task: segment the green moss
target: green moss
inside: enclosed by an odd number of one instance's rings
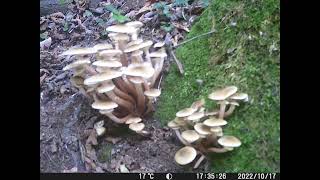
[[[98,157],[97,157],[99,161],[104,163],[105,162],[109,161],[111,156],[112,146],[113,145],[107,144],[103,144],[101,148],[99,148]]]
[[[250,103],[244,103],[228,118],[229,124],[224,130],[225,134],[235,135],[243,142],[242,146],[227,154],[213,155],[212,162],[214,171],[223,172],[239,172],[243,171],[266,172],[280,172],[280,69],[279,65],[280,53],[279,46],[280,32],[279,0],[246,0],[242,1],[222,0],[215,0],[204,12],[188,34],[187,39],[214,29],[218,30],[214,34],[194,40],[177,49],[176,54],[179,60],[184,64],[185,74],[182,78],[175,64],[171,65],[170,72],[165,79],[157,111],[155,115],[164,124],[173,119],[178,110],[190,106],[192,102],[208,95],[212,90],[231,85],[236,85],[241,92],[249,93]],[[217,104],[206,99],[208,108],[213,108]],[[203,80],[202,87],[197,83],[197,79]],[[236,26],[231,26],[232,22],[236,22]]]

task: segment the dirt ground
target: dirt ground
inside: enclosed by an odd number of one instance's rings
[[[41,51],[40,56],[40,108],[40,172],[119,172],[119,166],[124,165],[131,172],[192,172],[192,166],[180,166],[175,163],[174,158],[175,152],[183,146],[178,140],[172,130],[166,127],[161,127],[159,122],[151,116],[144,121],[146,127],[145,129],[151,133],[151,137],[144,137],[129,131],[127,127],[116,124],[112,122],[95,110],[91,108],[91,100],[80,94],[69,82],[70,74],[61,70],[63,67],[71,62],[71,59],[64,59],[57,55],[69,46],[77,44],[84,45],[89,45],[94,44],[94,37],[89,35],[83,38],[72,37],[72,32],[69,36],[61,33],[49,23],[46,23],[53,38],[53,41],[49,49]],[[92,129],[94,123],[105,119],[106,134],[98,139],[98,145],[94,146],[97,158],[95,161],[96,166],[95,170],[91,170],[86,167],[83,155],[85,144],[88,137],[86,133]],[[120,5],[123,12],[128,13],[133,10],[139,10],[145,3],[145,1],[130,0]],[[157,27],[150,21],[149,26],[142,34],[149,39],[159,39],[159,34],[151,36],[151,29]],[[203,164],[196,172],[204,171],[209,167],[207,162]],[[171,59],[166,62],[166,69],[168,69]],[[162,38],[167,34],[162,34]]]

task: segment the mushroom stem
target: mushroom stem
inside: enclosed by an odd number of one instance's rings
[[[220,148],[212,147],[210,148],[208,148],[207,151],[209,152],[222,153],[224,153],[230,151],[224,148]]]
[[[150,90],[150,89],[149,85],[146,79],[143,79],[144,83],[143,81],[144,90],[146,91]]]
[[[177,129],[173,130],[175,131],[176,135],[181,142],[185,145],[189,146],[191,144],[189,143],[183,139],[181,135],[179,130]]]
[[[193,168],[195,169],[198,168],[201,163],[205,158],[205,155],[200,155],[202,156],[198,159]]]
[[[142,114],[144,112],[145,108],[145,97],[142,89],[141,84],[134,84],[135,88],[136,88],[137,96],[137,105],[139,114]]]
[[[156,81],[161,73],[163,67],[164,59],[165,58],[161,58],[160,62],[156,61],[158,62],[156,62],[154,68],[155,66],[155,71],[154,76],[153,74],[151,81],[151,85],[149,86],[153,87]]]
[[[113,91],[108,91],[110,92],[106,92],[107,96],[113,101],[121,106],[125,107],[129,112],[134,113],[134,105],[127,101],[115,95]]]
[[[147,62],[151,63],[151,59],[149,55],[150,54],[149,51],[149,47],[145,47],[147,48],[143,48],[143,52],[144,51]]]
[[[124,81],[128,88],[128,91],[135,97],[137,97],[137,93],[135,88],[133,84],[127,80],[129,79],[126,78],[126,76],[122,76],[122,80]]]
[[[226,117],[232,114],[233,110],[234,111],[236,106],[232,104],[231,105],[227,111],[225,112],[224,117]]]
[[[147,114],[150,112],[155,110],[152,104],[153,98],[152,97],[148,97],[147,111],[144,113]]]
[[[218,117],[219,119],[223,119],[225,111],[226,106],[226,102],[224,101],[222,101],[220,105],[219,116]]]
[[[112,114],[112,112],[104,114],[107,116],[113,121],[120,124],[124,123],[131,117],[133,116],[130,114],[122,118],[119,118]]]
[[[217,142],[217,137],[215,133],[209,135],[205,138],[207,138],[207,142],[210,144],[215,144],[216,140]]]
[[[124,79],[118,78],[114,78],[116,79],[112,79],[114,80],[114,84],[122,91],[128,93],[128,89],[123,80]]]
[[[205,116],[213,116],[218,114],[220,112],[216,111],[211,111],[213,112],[207,112],[206,111]]]
[[[133,98],[129,95],[125,93],[116,87],[113,89],[113,90],[116,95],[124,99],[129,101],[133,104],[135,104],[135,102],[134,98]]]

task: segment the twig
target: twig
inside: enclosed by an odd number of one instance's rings
[[[176,57],[173,51],[171,50],[170,49],[170,53],[173,58],[175,61],[181,74],[183,75],[184,73],[183,65],[182,64]]]
[[[197,36],[191,38],[185,41],[174,46],[172,47],[175,48],[186,43],[198,38],[202,37],[206,35],[212,34],[213,33],[217,31],[215,30],[211,30],[213,31],[210,31],[206,33],[201,34]]]

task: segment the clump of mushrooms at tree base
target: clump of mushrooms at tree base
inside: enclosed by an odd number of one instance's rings
[[[176,113],[176,118],[168,123],[168,127],[174,130],[178,138],[185,146],[176,152],[175,157],[175,161],[180,165],[185,165],[194,161],[199,154],[200,156],[193,166],[195,168],[199,167],[200,163],[207,157],[208,153],[222,153],[230,151],[241,145],[241,141],[236,137],[228,135],[224,135],[222,128],[229,123],[224,119],[231,115],[237,105],[238,107],[240,101],[247,102],[249,96],[245,93],[237,93],[238,89],[236,86],[229,86],[222,89],[218,89],[207,96],[210,100],[217,101],[221,109],[209,112],[203,107],[205,103],[204,99],[194,102],[190,107],[183,109]]]
[[[70,56],[75,59],[72,63],[63,68],[63,70],[72,70],[73,74],[70,80],[73,85],[84,95],[94,100],[92,108],[99,110],[100,113],[107,116],[108,118],[117,123],[129,125],[130,129],[140,134],[148,134],[148,132],[143,130],[145,126],[142,122],[143,117],[154,110],[153,105],[154,100],[161,94],[160,89],[153,88],[162,71],[163,64],[167,55],[162,42],[154,44],[151,40],[144,40],[139,37],[140,28],[144,25],[138,21],[134,21],[123,24],[114,25],[106,28],[109,33],[108,36],[113,43],[100,43],[92,47],[76,48],[72,48],[62,53],[63,56]],[[105,131],[102,123],[98,123],[95,127],[98,135],[102,135]],[[155,51],[150,52],[151,48]]]

